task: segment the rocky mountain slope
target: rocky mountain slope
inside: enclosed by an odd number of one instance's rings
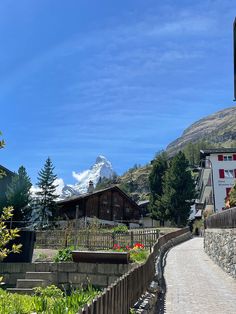
[[[170,157],[174,156],[179,150],[184,150],[189,143],[196,145],[197,155],[202,144],[196,144],[203,141],[208,142],[210,147],[236,147],[236,107],[230,107],[203,118],[189,126],[184,132],[182,136],[171,143],[167,146],[166,151]],[[148,197],[149,187],[148,179],[151,169],[151,165],[147,165],[136,169],[132,169],[128,171],[122,176],[119,179],[120,187],[130,185],[130,181],[134,186],[138,186],[136,192],[129,193],[136,199],[144,199]]]
[[[236,107],[230,107],[203,118],[189,126],[183,133],[182,136],[177,139],[171,143],[167,147],[167,151],[170,156],[174,155],[178,151],[182,149],[189,143],[195,143],[199,141],[204,139],[204,140],[222,147],[230,147],[236,144]]]

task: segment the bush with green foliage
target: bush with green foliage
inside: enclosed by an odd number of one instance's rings
[[[72,261],[72,252],[74,249],[74,247],[72,246],[62,249],[60,249],[53,259],[55,263],[56,262],[61,262]]]
[[[77,289],[72,291],[70,295],[65,295],[61,290],[54,286],[50,286],[45,288],[36,288],[34,296],[16,294],[12,294],[0,289],[0,314],[27,314],[31,313],[44,314],[74,314],[78,312],[84,305],[88,303],[98,295],[99,291],[90,286],[85,289]]]
[[[128,233],[128,227],[125,225],[119,225],[117,226],[113,228],[112,227],[112,232],[115,233]]]

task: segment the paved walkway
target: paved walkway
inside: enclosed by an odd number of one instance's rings
[[[164,275],[167,289],[165,303],[165,313],[170,314],[184,314],[188,313],[195,314],[201,313],[202,314],[236,314],[236,280],[232,278],[222,271],[219,266],[215,265],[212,261],[206,254],[203,249],[203,238],[194,238],[175,247],[170,250],[167,255]]]

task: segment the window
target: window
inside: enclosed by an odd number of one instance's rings
[[[224,174],[225,178],[234,178],[234,171],[232,170],[224,170]]]
[[[218,155],[218,161],[234,161],[232,160],[236,161],[236,154],[231,154],[233,155]]]
[[[230,170],[219,169],[219,178],[236,178],[236,169]]]
[[[232,161],[233,160],[233,156],[231,155],[225,155],[223,158],[224,161]]]

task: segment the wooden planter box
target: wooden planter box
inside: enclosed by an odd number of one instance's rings
[[[130,253],[128,252],[114,252],[94,251],[72,251],[72,255],[73,261],[79,263],[79,262],[96,263],[102,263],[121,264],[127,264],[129,263]]]

